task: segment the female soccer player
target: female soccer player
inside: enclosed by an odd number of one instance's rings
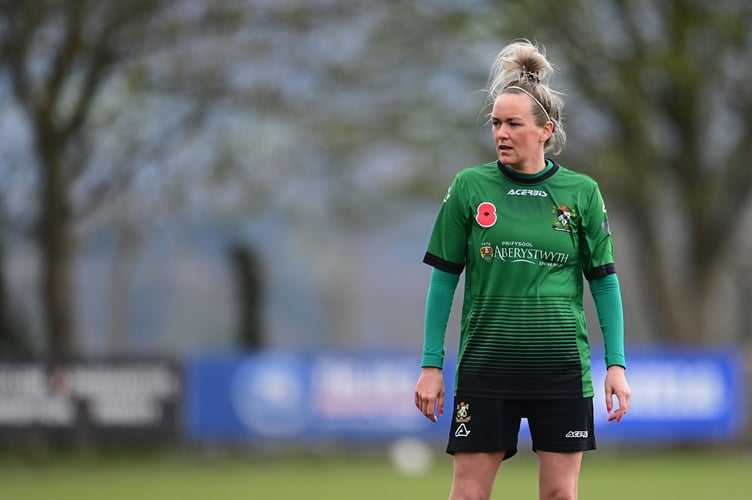
[[[623,312],[606,209],[595,180],[567,169],[546,157],[547,151],[558,155],[565,143],[561,95],[547,85],[554,71],[542,47],[525,40],[512,43],[499,52],[489,78],[490,123],[498,161],[461,170],[453,180],[437,216],[424,259],[433,268],[427,297],[422,368],[415,390],[415,405],[433,422],[444,410],[443,362],[445,333],[454,293],[461,273],[466,273],[451,430],[447,450],[453,457],[453,478],[450,499],[489,499],[501,461],[515,455],[521,419],[526,417],[539,464],[539,495],[541,499],[576,499],[583,451],[595,449],[590,353],[583,306],[583,277],[588,280],[597,311],[604,340],[606,369],[605,390],[608,420],[618,422],[627,413],[630,397],[623,345]],[[614,395],[619,405],[613,409]]]

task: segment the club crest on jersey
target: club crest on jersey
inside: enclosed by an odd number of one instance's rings
[[[461,402],[456,405],[455,421],[458,423],[465,423],[470,422],[471,418],[469,414],[470,407],[469,403]]]
[[[496,207],[493,203],[489,202],[484,202],[479,204],[476,210],[476,220],[478,224],[482,227],[487,228],[492,227],[496,223],[497,219]]]
[[[576,216],[576,212],[564,204],[557,207],[555,205],[552,210],[555,216],[552,226],[553,230],[571,233],[572,232],[571,223],[572,218]]]
[[[494,255],[494,250],[489,242],[485,242],[481,244],[480,250],[480,254],[483,259],[487,262],[492,262]]]

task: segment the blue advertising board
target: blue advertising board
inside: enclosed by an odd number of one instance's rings
[[[200,442],[285,441],[298,443],[325,440],[376,441],[408,436],[444,441],[452,416],[453,360],[447,360],[444,374],[447,392],[444,415],[435,425],[423,417],[414,406],[413,390],[420,372],[419,361],[414,355],[343,354],[339,353],[307,355],[281,352],[263,352],[242,356],[201,357],[187,362],[185,376],[185,430],[189,439]],[[730,439],[737,435],[743,424],[739,398],[744,392],[742,362],[734,353],[697,351],[687,352],[660,351],[631,353],[628,360],[628,378],[633,394],[629,414],[620,424],[608,423],[603,391],[604,366],[598,353],[593,355],[596,431],[599,442],[616,441],[626,443],[689,442]],[[524,424],[519,438],[527,440],[527,432]]]
[[[446,435],[435,426],[426,426],[427,421],[413,406],[413,388],[420,370],[416,356],[327,354],[308,356],[285,353],[258,353],[239,358],[223,357],[194,359],[186,364],[185,421],[188,438],[200,441],[257,440],[278,440],[311,441],[336,439],[359,440],[375,440],[403,435]]]
[[[741,429],[744,422],[744,397],[745,393],[743,364],[740,357],[729,351],[664,351],[657,352],[637,352],[629,354],[627,376],[633,394],[628,415],[618,425],[606,424],[607,415],[602,387],[605,370],[599,359],[594,357],[593,373],[596,390],[595,399],[596,434],[600,440],[615,440],[626,443],[687,442],[718,441],[735,437]]]

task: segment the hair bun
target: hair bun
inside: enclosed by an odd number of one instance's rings
[[[541,84],[541,79],[538,71],[523,70],[519,75],[520,80],[526,79],[529,83],[534,84]]]

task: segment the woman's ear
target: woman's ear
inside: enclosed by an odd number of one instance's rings
[[[551,120],[547,121],[543,128],[540,139],[540,142],[544,142],[544,143],[552,136],[554,128],[554,124]]]

